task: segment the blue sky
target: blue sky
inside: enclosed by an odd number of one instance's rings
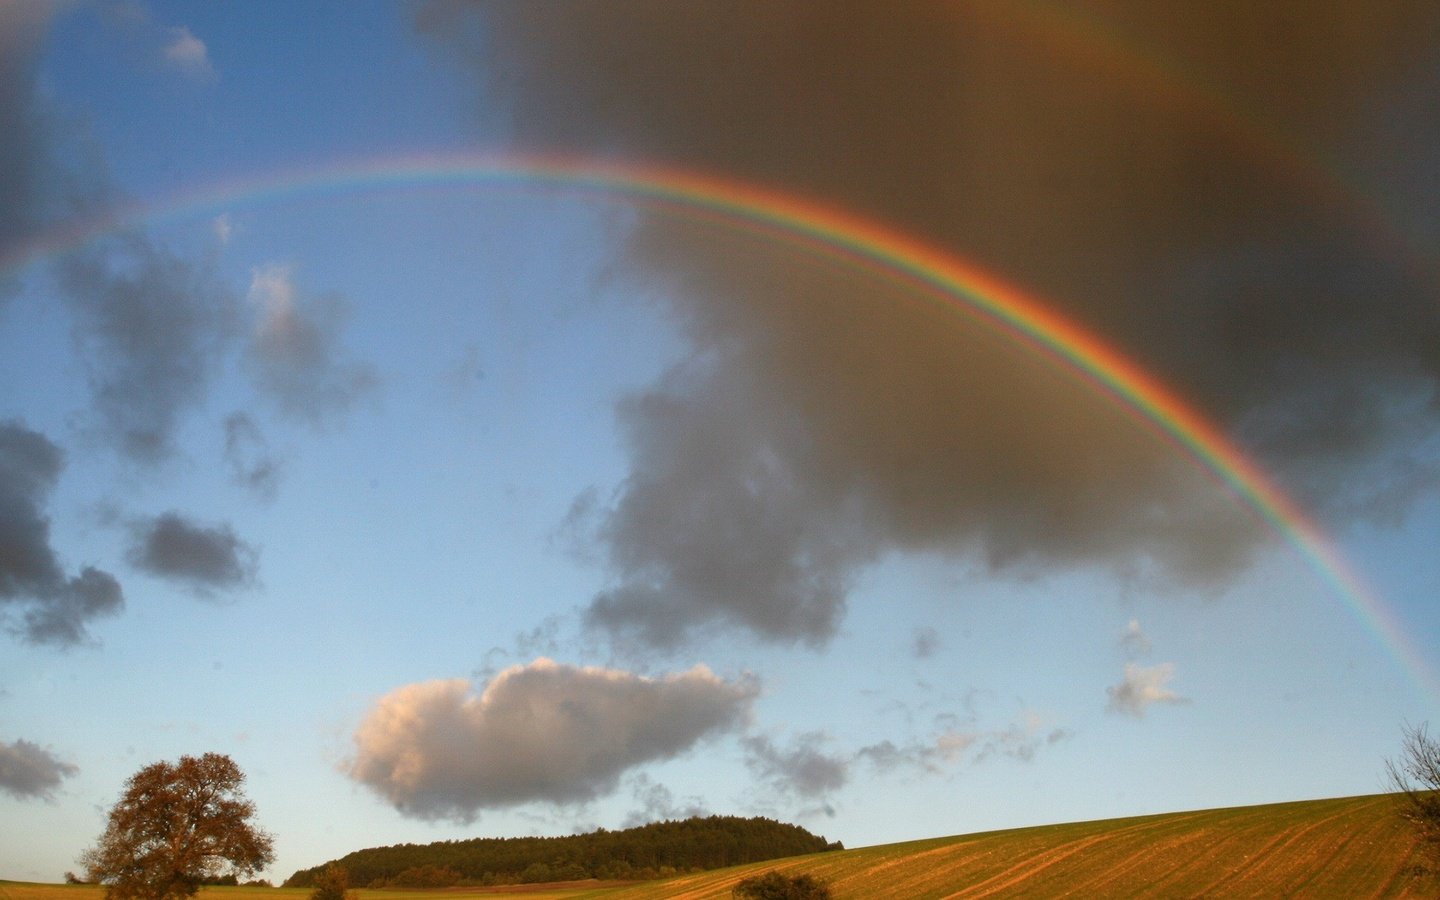
[[[1432,173],[1440,132],[1429,106],[1440,63],[1432,10],[1398,1],[1358,16],[1343,3],[1158,14],[1150,4],[1121,3],[1103,16],[1075,3],[960,12],[945,4],[695,3],[683,16],[661,3],[384,3],[21,2],[0,13],[0,260],[0,357],[0,878],[57,881],[99,834],[125,779],[146,763],[214,750],[234,756],[278,850],[272,880],[362,847],[483,835],[554,834],[702,813],[776,816],[853,846],[1027,824],[1375,792],[1404,722],[1434,720],[1440,699],[1344,594],[1196,464],[1071,374],[872,275],[752,232],[636,204],[623,193],[377,177],[314,190],[237,191],[178,211],[168,200],[228,184],[274,185],[364,162],[560,153],[568,159],[692,170],[828,204],[982,265],[1111,343],[1213,421],[1325,530],[1432,672],[1440,663],[1434,543],[1440,526],[1439,265],[1418,253],[1440,224]],[[135,203],[156,211],[81,242],[56,239],[67,224]]]

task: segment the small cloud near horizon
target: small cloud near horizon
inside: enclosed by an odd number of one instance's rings
[[[1174,674],[1174,664],[1169,662],[1150,667],[1143,667],[1133,663],[1126,663],[1121,683],[1106,688],[1109,699],[1107,711],[1143,718],[1148,709],[1155,704],[1176,705],[1189,704],[1191,700],[1178,694],[1167,687]]]

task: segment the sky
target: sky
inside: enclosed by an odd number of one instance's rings
[[[1440,720],[1440,183],[1440,10],[1430,3],[818,2],[803,0],[203,3],[156,0],[0,0],[0,878],[57,882],[98,835],[127,778],[147,763],[216,751],[234,757],[276,850],[272,881],[362,847],[484,836],[562,834],[700,814],[766,815],[856,846],[1025,825],[1378,792],[1405,724]]]

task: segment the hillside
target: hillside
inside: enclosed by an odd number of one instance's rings
[[[600,830],[586,834],[554,837],[486,838],[388,846],[354,851],[334,861],[346,869],[352,884],[363,887],[447,887],[463,880],[467,884],[533,883],[590,879],[650,879],[679,872],[715,869],[734,865],[840,849],[801,827],[759,817],[711,816],[653,823],[619,831]],[[325,864],[296,872],[285,883],[285,887],[310,887]]]
[[[889,898],[919,900],[923,898],[1193,896],[1222,897],[1434,897],[1438,886],[1415,875],[1419,843],[1397,814],[1394,796],[1379,795],[1167,814],[1010,830],[857,849],[577,895],[608,900],[699,900],[729,898],[732,885],[747,875],[770,869],[815,875],[828,880],[836,898]]]
[[[1433,897],[1440,893],[1440,879],[1416,874],[1419,847],[1414,833],[1397,817],[1395,796],[1380,795],[1176,813],[1008,830],[822,853],[630,885],[581,884],[544,886],[523,896],[530,900],[729,900],[731,887],[744,876],[772,869],[816,875],[829,881],[836,900],[924,900],[930,898],[1029,897],[1248,897],[1389,898]],[[38,885],[0,882],[0,900],[101,900],[103,893],[95,886]],[[205,888],[199,900],[309,900],[309,889]],[[446,900],[493,896],[518,889],[454,888],[442,893]],[[427,896],[413,892],[361,890],[357,900],[399,900]]]

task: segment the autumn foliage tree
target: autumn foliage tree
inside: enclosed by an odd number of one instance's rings
[[[176,900],[194,895],[202,883],[230,875],[241,877],[257,872],[273,861],[273,838],[252,823],[256,807],[243,795],[244,774],[228,755],[208,753],[201,757],[182,756],[178,763],[158,762],[141,769],[126,782],[124,793],[109,813],[107,826],[96,845],[80,856],[90,880],[106,884],[108,900]]]

